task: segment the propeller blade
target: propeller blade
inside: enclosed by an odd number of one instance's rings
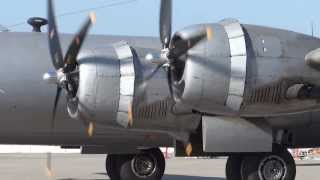
[[[172,28],[172,0],[163,0],[161,1],[160,20],[160,38],[164,48],[169,48],[171,38]]]
[[[91,121],[88,125],[87,131],[88,137],[92,137],[94,133],[95,128],[95,124],[92,122]]]
[[[63,67],[64,66],[63,57],[63,53],[61,47],[58,31],[57,27],[56,22],[53,4],[52,0],[48,0],[48,35],[49,47],[51,58],[53,65],[57,70]]]
[[[149,82],[157,73],[166,63],[167,62],[163,62],[163,63],[156,65],[158,66],[154,69],[153,69],[151,73],[145,77],[139,86],[139,88],[144,89],[145,89]]]
[[[56,95],[54,103],[54,104],[52,115],[51,126],[52,130],[54,127],[56,115],[58,103],[61,95],[62,88],[58,86],[57,89]]]
[[[207,38],[208,39],[209,39],[212,33],[210,29],[211,28],[203,28],[193,32],[188,32],[180,34],[175,35],[172,40],[170,46],[170,50],[168,56],[169,59],[175,59],[179,58],[183,55],[187,53],[189,50],[195,46],[201,41]]]
[[[186,155],[190,157],[191,156],[193,151],[193,147],[191,143],[188,143],[185,148],[185,151]]]
[[[168,88],[169,87],[170,96],[174,99],[173,94],[173,87],[172,83],[173,83],[172,73],[172,69],[170,68],[173,68],[169,66],[167,70],[168,84],[169,84]]]
[[[75,70],[77,63],[77,57],[85,39],[92,24],[94,24],[96,21],[96,15],[93,13],[92,12],[80,30],[75,36],[66,54],[64,61],[65,65],[64,70],[65,73],[68,73],[74,70]]]
[[[155,76],[155,75],[164,65],[165,64],[167,63],[165,62],[162,63],[158,65],[157,66],[144,80],[144,83],[146,83]]]
[[[47,175],[48,177],[52,177],[53,176],[52,163],[52,153],[50,152],[47,153],[46,162],[46,167]]]

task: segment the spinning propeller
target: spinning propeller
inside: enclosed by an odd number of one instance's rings
[[[212,29],[209,27],[202,26],[199,28],[193,28],[189,30],[182,31],[175,33],[173,37],[171,37],[172,31],[172,0],[161,0],[160,17],[160,28],[159,26],[160,34],[160,38],[162,45],[161,55],[160,62],[158,66],[145,80],[147,81],[151,79],[162,66],[167,65],[168,67],[168,80],[171,96],[173,96],[173,83],[172,85],[173,80],[172,76],[174,75],[176,67],[179,63],[184,63],[185,59],[183,56],[186,56],[189,50],[193,48],[203,40],[207,39],[209,40],[213,37]]]
[[[96,16],[92,12],[73,39],[65,55],[63,55],[58,31],[55,16],[54,9],[52,0],[48,0],[48,37],[50,54],[53,66],[55,67],[56,71],[54,72],[46,73],[43,78],[50,83],[57,84],[57,88],[52,115],[51,128],[54,128],[55,119],[57,110],[58,103],[63,89],[67,92],[67,96],[68,100],[72,100],[76,99],[76,94],[78,87],[78,83],[79,73],[78,68],[77,57],[90,28],[96,21]],[[90,123],[89,127],[88,134],[92,134],[90,128],[92,126]]]
[[[177,91],[173,83],[173,77],[176,73],[177,66],[182,63],[184,63],[186,58],[182,57],[187,55],[189,50],[198,45],[201,41],[206,39],[211,40],[213,36],[213,32],[210,27],[202,26],[198,28],[193,28],[175,33],[175,35],[171,38],[172,28],[172,0],[161,0],[160,19],[160,38],[163,48],[161,52],[161,57],[168,63],[161,63],[154,71],[151,76],[152,76],[161,68],[158,68],[166,64],[168,65],[168,80],[170,92],[172,97],[176,100],[175,96],[174,91]],[[192,143],[185,143],[185,152],[189,157],[192,153]],[[150,79],[152,78],[148,77]]]
[[[56,70],[55,72],[50,72],[45,74],[43,78],[49,83],[57,84],[56,96],[54,101],[54,105],[52,113],[51,126],[52,130],[54,127],[57,110],[58,103],[63,89],[67,92],[67,97],[68,101],[77,101],[76,95],[78,87],[78,83],[79,73],[78,69],[77,57],[90,28],[96,21],[96,16],[92,12],[80,29],[76,34],[68,48],[67,53],[63,56],[59,35],[57,27],[56,22],[53,4],[52,0],[48,0],[48,38],[50,54],[52,63]],[[53,175],[52,170],[52,157],[51,153],[47,153],[47,173],[50,178]],[[93,123],[90,123],[87,130],[88,136],[92,136],[94,127]]]

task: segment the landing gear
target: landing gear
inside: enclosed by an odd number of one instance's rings
[[[237,179],[248,180],[294,180],[296,173],[296,168],[294,160],[289,152],[284,148],[278,145],[274,145],[273,152],[271,153],[263,153],[248,155],[240,157],[238,156],[229,158],[227,164],[226,168],[227,180],[233,180]]]
[[[111,155],[107,156],[106,167],[107,173],[112,180],[160,180],[164,174],[165,166],[165,161],[164,157],[162,153],[159,149],[151,149],[147,150],[143,150],[141,153],[134,155]]]

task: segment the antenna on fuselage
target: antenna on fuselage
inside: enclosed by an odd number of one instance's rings
[[[48,24],[48,20],[44,18],[38,17],[32,17],[28,19],[27,23],[33,27],[33,30],[31,31],[36,32],[41,32],[41,27],[46,25]]]

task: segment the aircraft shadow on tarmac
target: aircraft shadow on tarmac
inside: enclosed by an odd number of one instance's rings
[[[190,176],[176,175],[165,175],[163,178],[163,180],[226,180],[223,178],[207,177]],[[64,179],[57,179],[60,180],[109,180],[108,178],[106,179],[78,179],[66,178]],[[102,175],[107,175],[104,173],[96,173]]]
[[[163,179],[164,180],[226,180],[223,178],[211,177],[207,177],[191,176],[175,175],[165,175]]]
[[[225,180],[224,178],[210,177],[191,176],[181,175],[165,175],[163,178],[163,180]],[[57,179],[60,180],[109,180],[108,178],[102,179],[78,179],[68,178],[65,178],[61,179]],[[106,173],[94,173],[97,175],[103,175],[107,176]]]

